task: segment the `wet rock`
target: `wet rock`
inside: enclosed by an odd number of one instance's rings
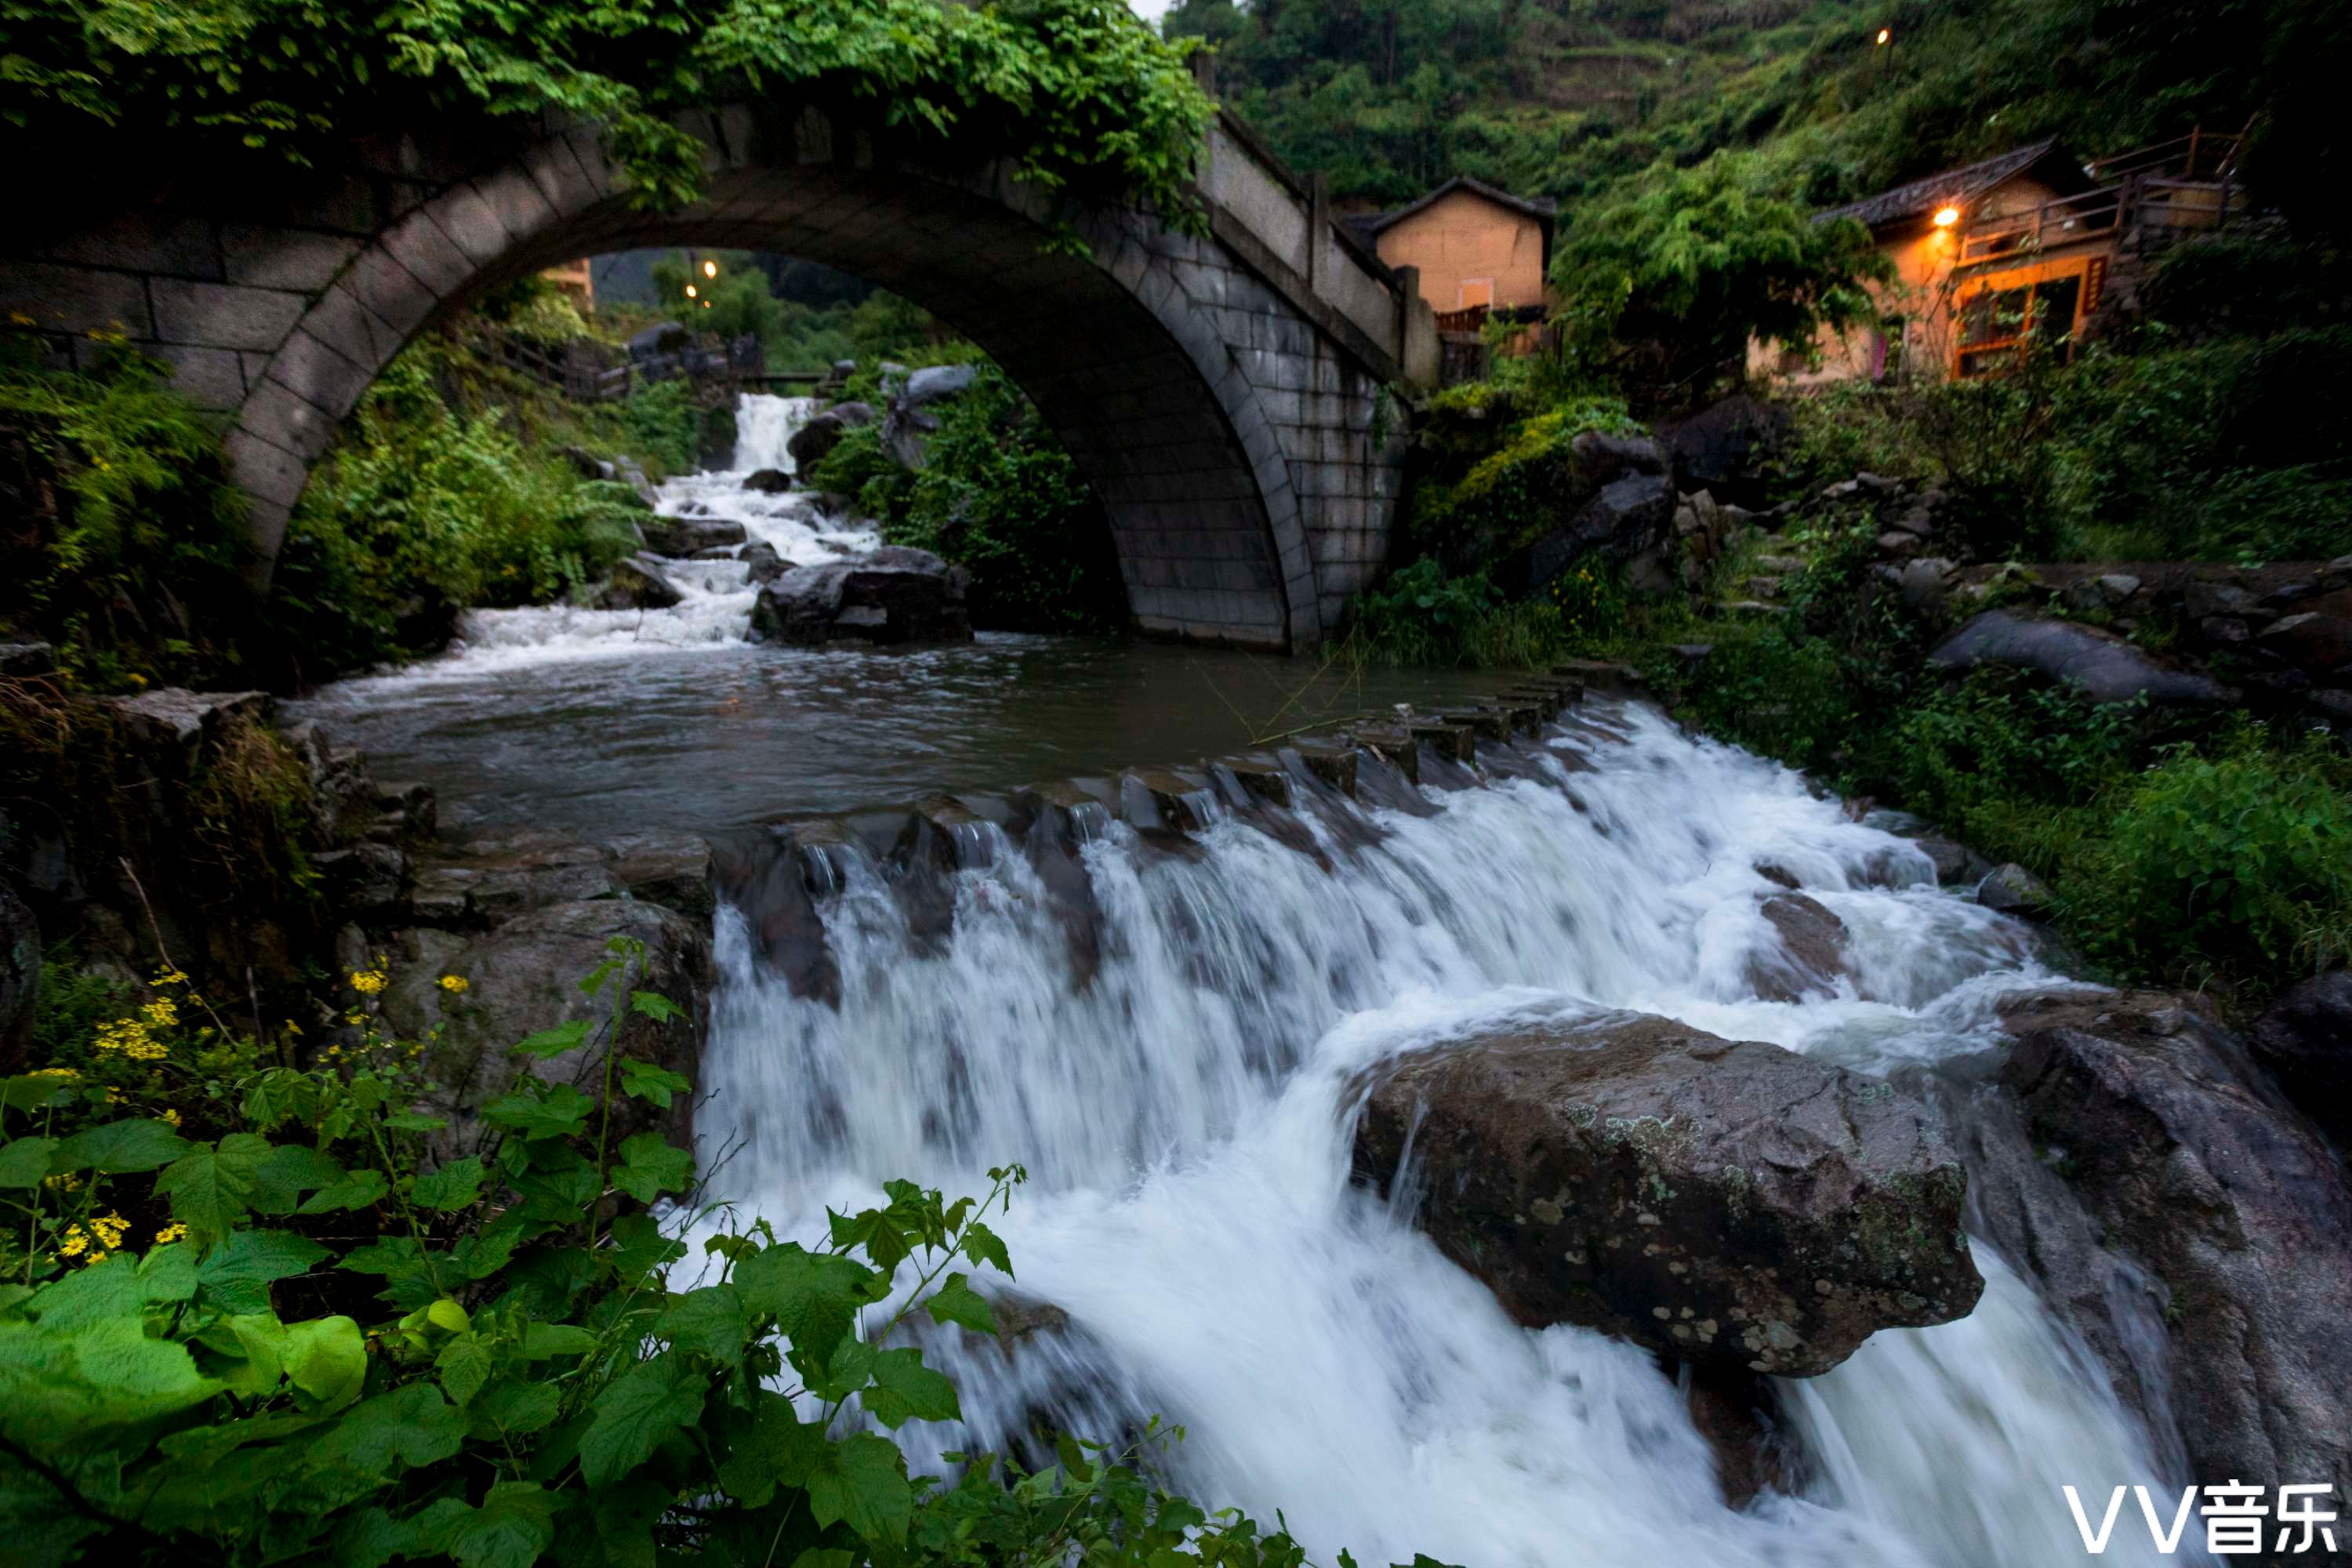
[[[1923,542],[1916,534],[1892,530],[1877,535],[1874,547],[1880,554],[1899,557],[1914,555],[1923,547]]]
[[[873,423],[876,412],[869,405],[860,402],[843,403],[813,416],[786,441],[786,449],[800,474],[806,477],[838,444],[850,429]]]
[[[858,560],[791,568],[761,591],[752,613],[751,630],[760,638],[799,646],[820,646],[835,640],[884,644],[970,640],[972,634],[966,602],[968,574],[931,552],[902,547],[887,547]]]
[[[2123,702],[2144,695],[2158,705],[2219,705],[2234,700],[2231,689],[2207,676],[2165,663],[2113,633],[2077,623],[2032,617],[1997,608],[1978,614],[1927,655],[1930,665],[1956,673],[1987,663],[2030,670],[2069,684],[2096,703]]]
[[[753,492],[771,495],[787,493],[792,489],[793,481],[791,475],[778,469],[769,468],[753,471],[743,479],[741,488]]]
[[[1662,444],[1649,437],[1615,435],[1591,429],[1576,435],[1570,446],[1580,471],[1595,482],[1607,482],[1628,473],[1664,475],[1670,471],[1671,458]],[[1714,497],[1707,496],[1704,512],[1713,512]]]
[[[2069,606],[2081,611],[2116,611],[2141,590],[2141,579],[2126,574],[2105,574],[2095,576],[2076,579],[2062,591],[2062,598]]]
[[[614,468],[618,479],[646,509],[652,510],[659,500],[657,492],[637,460],[625,456],[614,458]]]
[[[549,1082],[572,1082],[593,1099],[601,1090],[604,1053],[599,1036],[611,1016],[612,993],[592,997],[581,991],[579,980],[610,958],[607,942],[623,936],[646,944],[646,971],[627,976],[628,990],[659,993],[685,1015],[666,1024],[625,1011],[616,1037],[620,1055],[667,1068],[698,1082],[709,996],[715,981],[707,927],[667,910],[629,900],[554,904],[520,914],[486,933],[469,936],[441,931],[404,931],[396,940],[382,1012],[401,1037],[423,1040],[440,1028],[425,1057],[426,1076],[438,1086],[420,1104],[427,1113],[449,1118],[450,1125],[432,1139],[441,1158],[473,1152],[481,1140],[478,1109],[513,1086],[520,1068],[510,1047],[529,1036],[579,1019],[591,1026],[588,1044],[531,1065]],[[691,1133],[691,1096],[678,1096],[667,1110],[633,1099],[614,1103],[614,1137],[656,1130],[682,1143]],[[450,974],[467,982],[458,992],[440,984]]]
[[[1747,975],[1757,994],[1765,1000],[1785,1002],[1834,994],[1838,977],[1846,972],[1847,929],[1835,914],[1813,899],[1793,891],[1767,897],[1760,911],[1780,936],[1780,951],[1751,957]],[[1796,886],[1793,879],[1783,885]]]
[[[2352,617],[2311,611],[2282,617],[2259,634],[2258,644],[2303,669],[2319,674],[2330,673],[2352,665]]]
[[[1530,1325],[1576,1321],[1703,1365],[1797,1377],[1832,1368],[1880,1328],[1946,1322],[1969,1311],[1982,1289],[1958,1224],[1966,1178],[1920,1103],[1884,1084],[1759,1042],[1730,1042],[1664,1018],[1619,1014],[1476,1038],[1387,1062],[1367,1073],[1353,1158],[1358,1177],[1388,1186],[1410,1141],[1422,1188],[1418,1220],[1445,1253],[1488,1285],[1513,1317]]]
[[[754,584],[763,584],[773,581],[783,574],[787,565],[773,546],[763,541],[752,541],[744,547],[739,558],[746,564],[748,581]]]
[[[1590,555],[1612,563],[1628,562],[1666,542],[1677,500],[1672,480],[1660,474],[1633,473],[1602,486],[1565,525],[1539,538],[1529,552],[1527,577],[1529,593],[1538,592],[1566,569]]]
[[[1801,1489],[1801,1450],[1782,1422],[1777,1396],[1769,1380],[1759,1374],[1707,1366],[1688,1368],[1682,1381],[1685,1401],[1694,1427],[1714,1452],[1719,1485],[1727,1506],[1742,1510],[1767,1489],[1794,1496]]]
[[[1986,874],[1976,889],[1976,901],[1986,908],[2019,918],[2039,921],[2049,917],[2054,900],[2050,889],[2039,878],[2015,863],[2006,863]]]
[[[2254,1058],[2275,1076],[2284,1092],[2341,1149],[2352,1149],[2352,971],[2338,969],[2303,982],[2282,995],[2252,1026],[2247,1040]]]
[[[49,643],[39,641],[0,641],[0,676],[25,678],[47,674],[55,668],[54,648]]]
[[[2016,1041],[2000,1079],[2016,1095],[2032,1138],[2102,1226],[2107,1245],[2140,1264],[2166,1294],[2164,1360],[2190,1472],[2200,1483],[2284,1474],[2352,1491],[2352,1398],[2342,1372],[2352,1363],[2352,1197],[2343,1166],[2311,1127],[2267,1089],[2240,1047],[2197,1000],[2161,992],[2018,996],[2004,1005],[2001,1026]]]
[[[661,517],[646,520],[642,528],[651,552],[674,559],[687,559],[704,550],[743,545],[747,537],[744,524],[738,521],[706,517]]]
[[[43,945],[34,913],[7,880],[0,878],[0,1069],[10,1068],[22,1061],[34,1017],[43,961]]]
[[[1931,860],[1938,885],[1948,886],[1963,882],[1980,882],[1992,869],[1991,865],[1973,850],[1955,840],[1930,833],[1913,839],[1916,846]]]
[[[1915,616],[1930,616],[1939,614],[1949,591],[1953,563],[1947,558],[1927,557],[1908,561],[1900,568],[1896,581],[1897,589],[1906,610]]]
[[[235,722],[267,720],[273,705],[268,694],[260,691],[201,692],[181,688],[163,688],[131,697],[109,697],[101,700],[122,719],[127,739],[165,752],[192,752],[205,741],[215,739]]]
[[[320,875],[331,907],[349,918],[369,922],[396,918],[404,910],[410,868],[407,856],[394,846],[363,841],[345,849],[323,851],[311,857],[312,866]]]
[[[1793,435],[1793,422],[1785,409],[1745,395],[1735,395],[1677,424],[1664,437],[1676,483],[1682,490],[1710,489],[1719,500],[1749,507],[1761,506],[1768,473]]]
[[[906,408],[921,408],[962,395],[975,384],[979,372],[974,364],[966,363],[928,367],[913,372],[894,401],[896,406]]]
[[[682,602],[683,594],[662,574],[655,560],[641,554],[615,563],[596,603],[597,608],[608,610],[667,609]]]
[[[2181,609],[2185,616],[2192,620],[2219,616],[2243,618],[2259,609],[2255,595],[2231,584],[2192,578],[2181,588]]]

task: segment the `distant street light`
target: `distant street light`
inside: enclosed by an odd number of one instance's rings
[[[1947,205],[1938,209],[1933,216],[1933,223],[1938,227],[1948,228],[1956,225],[1959,220],[1961,214],[1956,206]]]
[[[708,279],[715,279],[718,271],[718,264],[712,260],[705,260],[702,266],[703,274]]]
[[[689,284],[685,287],[685,294],[687,298],[691,299],[698,297],[698,290],[695,285]]]
[[[1891,42],[1891,28],[1882,27],[1878,31],[1875,37],[1875,44],[1880,47],[1889,46]]]

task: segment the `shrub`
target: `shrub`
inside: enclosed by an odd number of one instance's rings
[[[1391,574],[1383,584],[1357,596],[1350,604],[1341,641],[1344,658],[1389,665],[1535,668],[1562,656],[1570,642],[1559,607],[1541,601],[1507,605],[1483,573],[1450,578],[1437,561],[1426,558]]]
[[[1458,428],[1465,417],[1475,422],[1521,405],[1513,394],[1484,386],[1442,394],[1424,447],[1456,458],[1415,486],[1408,531],[1416,550],[1438,552],[1450,570],[1459,573],[1486,569],[1558,524],[1562,505],[1580,499],[1589,488],[1572,445],[1586,431],[1635,435],[1643,428],[1628,416],[1622,400],[1601,396],[1580,397],[1509,425],[1501,435],[1465,435]]]
[[[703,412],[697,402],[693,384],[683,376],[642,385],[632,392],[623,405],[622,428],[630,452],[659,477],[690,473],[698,470],[705,437]]]
[[[94,1043],[135,1077],[202,1069],[229,1082],[200,1129],[194,1110],[131,1116],[81,1070],[52,1066],[0,1084],[0,1199],[15,1218],[0,1240],[0,1468],[24,1560],[385,1563],[395,1558],[520,1568],[537,1562],[879,1564],[1084,1562],[1139,1567],[1197,1559],[1220,1568],[1301,1568],[1296,1542],[1163,1491],[1098,1446],[1060,1437],[1057,1467],[1034,1474],[974,1455],[955,1484],[913,1476],[883,1429],[960,1416],[956,1390],[900,1332],[917,1318],[988,1334],[995,1321],[967,1271],[1012,1265],[987,1221],[1024,1178],[1009,1166],[978,1203],[892,1181],[880,1205],[836,1215],[815,1247],[729,1221],[698,1198],[692,1155],[652,1134],[609,1138],[615,1098],[667,1107],[689,1083],[609,1048],[624,1016],[674,1021],[677,1008],[629,984],[644,951],[621,940],[583,987],[612,1002],[604,1026],[566,1026],[520,1044],[529,1059],[588,1050],[597,1093],[524,1075],[482,1110],[479,1149],[431,1163],[422,1141],[440,1124],[414,1112],[421,1046],[383,1037],[369,1012],[381,973],[355,973],[354,1032],[308,1069],[206,1058],[167,975],[163,995]],[[698,1226],[713,1233],[690,1262],[684,1236]]]

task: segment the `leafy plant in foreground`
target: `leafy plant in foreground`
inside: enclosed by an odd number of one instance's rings
[[[698,1199],[693,1157],[654,1133],[612,1138],[617,1099],[665,1109],[691,1089],[683,1078],[610,1048],[624,1017],[676,1018],[667,998],[629,987],[644,949],[621,938],[582,988],[612,1002],[608,1019],[550,1029],[516,1047],[530,1061],[588,1053],[598,1084],[548,1083],[529,1073],[482,1110],[480,1152],[432,1162],[416,1047],[383,1037],[365,1012],[381,973],[355,974],[361,1036],[307,1069],[274,1066],[247,1074],[220,1136],[197,1140],[163,1118],[116,1115],[107,1086],[56,1067],[0,1083],[0,1210],[9,1217],[0,1307],[0,1519],[17,1563],[386,1563],[397,1560],[515,1568],[543,1560],[567,1564],[1139,1563],[1298,1568],[1298,1545],[1232,1513],[1213,1516],[1150,1483],[1121,1457],[1065,1436],[1054,1468],[1034,1474],[971,1455],[955,1484],[911,1475],[885,1429],[960,1415],[956,1391],[899,1333],[916,1316],[985,1334],[995,1325],[970,1270],[1013,1268],[988,1221],[1024,1176],[1007,1166],[978,1202],[890,1182],[881,1205],[830,1218],[822,1246],[781,1240],[764,1221],[733,1229]],[[135,1045],[173,1051],[179,1019],[148,1014]],[[685,1237],[715,1230],[691,1260]]]

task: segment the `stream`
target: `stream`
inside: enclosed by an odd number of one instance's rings
[[[1984,1299],[1958,1323],[1880,1332],[1835,1371],[1780,1387],[1809,1463],[1799,1492],[1727,1508],[1709,1449],[1648,1352],[1573,1326],[1525,1330],[1395,1210],[1349,1181],[1353,1079],[1369,1064],[1413,1047],[1612,1007],[1654,1013],[1873,1073],[1952,1068],[1990,1047],[2002,992],[2053,982],[2018,926],[1938,887],[1924,854],[1772,763],[1686,733],[1651,709],[1593,700],[1481,787],[1424,792],[1420,805],[1297,813],[1312,853],[1204,799],[1184,854],[1102,813],[1078,848],[1092,929],[1081,954],[1032,858],[987,820],[971,824],[938,889],[952,919],[919,928],[892,871],[853,843],[832,851],[834,886],[816,904],[840,981],[838,1005],[800,995],[755,951],[760,910],[723,906],[698,1140],[721,1196],[802,1237],[897,1177],[976,1194],[990,1165],[1024,1162],[1032,1175],[1000,1224],[1019,1278],[982,1283],[1068,1315],[1012,1355],[946,1330],[926,1346],[962,1391],[964,1424],[901,1433],[918,1473],[940,1473],[944,1451],[1017,1443],[1036,1411],[1115,1441],[1155,1414],[1189,1433],[1153,1461],[1176,1488],[1271,1523],[1278,1508],[1314,1559],[1517,1565],[2045,1568],[2083,1558],[2060,1489],[2168,1481],[2098,1366],[1999,1255],[1979,1244]],[[329,689],[304,707],[366,747],[380,775],[427,781],[461,824],[739,832],[788,816],[1201,758],[1338,712],[1472,696],[1509,680],[1392,672],[1360,679],[1243,655],[1014,636],[914,653],[778,650],[744,642],[751,595],[738,562],[682,563],[683,605],[642,615],[554,609],[477,613],[444,658]],[[695,501],[803,562],[867,548],[872,537],[831,531],[801,496],[752,496],[740,480],[776,460],[804,405],[747,396],[734,471],[671,482],[662,510]],[[1758,1001],[1748,966],[1775,944],[1759,860],[1785,868],[1852,932],[1852,976],[1817,1001]],[[2168,1558],[2121,1528],[2104,1560],[2135,1565],[2203,1560],[2191,1539]]]

